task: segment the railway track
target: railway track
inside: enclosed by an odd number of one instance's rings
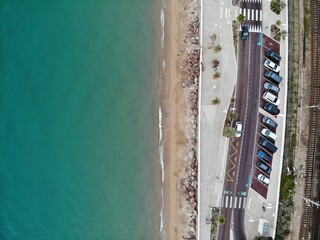
[[[315,179],[319,170],[319,163],[317,163],[318,149],[320,133],[318,130],[319,126],[320,96],[320,45],[319,41],[320,27],[320,18],[319,14],[320,10],[320,0],[310,0],[311,18],[311,91],[310,105],[315,107],[310,107],[309,138],[309,147],[306,161],[305,184],[305,197],[314,201],[319,201],[319,192],[317,179]],[[320,213],[314,205],[305,203],[304,202],[302,218],[301,217],[300,234],[299,239],[303,240],[310,239],[319,239],[319,235]]]

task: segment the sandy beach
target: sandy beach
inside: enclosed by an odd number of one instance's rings
[[[186,200],[185,193],[181,184],[188,176],[190,162],[186,160],[191,147],[196,145],[196,136],[193,136],[193,144],[190,144],[190,104],[188,100],[190,93],[190,88],[182,87],[182,80],[186,75],[186,70],[181,67],[181,63],[187,56],[187,52],[190,51],[188,44],[185,39],[188,26],[190,22],[190,13],[195,14],[190,6],[191,0],[179,0],[177,1],[167,1],[165,8],[165,46],[166,78],[162,89],[161,98],[166,100],[166,109],[164,112],[164,151],[165,173],[164,200],[164,227],[165,233],[164,239],[172,240],[177,239],[183,239],[190,234],[190,227],[195,231],[195,224],[196,212],[190,219],[190,212],[194,211],[196,203],[193,203],[194,208],[190,209],[190,203]],[[196,171],[192,178],[196,182]],[[193,157],[193,163],[197,159]]]

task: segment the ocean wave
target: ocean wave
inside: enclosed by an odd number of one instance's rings
[[[165,28],[164,30],[165,26],[164,14],[164,10],[162,7],[161,11],[160,22],[161,22],[162,30],[162,37],[161,44],[163,50],[164,47],[164,42]]]
[[[159,153],[160,157],[161,173],[162,178],[161,193],[161,202],[160,221],[160,233],[164,232],[163,231],[164,225],[164,219],[163,215],[164,209],[164,170],[163,151],[163,138],[162,140],[163,135],[162,130],[163,132],[162,125],[162,111],[160,106],[159,109]]]

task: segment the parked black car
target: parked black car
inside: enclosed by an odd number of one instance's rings
[[[270,128],[275,129],[278,125],[277,123],[268,117],[267,116],[263,116],[262,121],[264,124]]]
[[[277,74],[274,72],[270,70],[267,70],[264,74],[265,77],[270,79],[276,83],[278,84],[282,81],[282,77]]]
[[[264,88],[265,89],[276,94],[278,94],[280,90],[280,88],[273,84],[268,82],[265,82],[263,86]]]
[[[266,53],[268,57],[277,62],[280,62],[281,60],[281,56],[279,55],[275,52],[269,49],[268,51],[267,49],[267,53]]]
[[[262,137],[259,139],[259,143],[258,141],[259,145],[260,145],[264,148],[271,152],[271,153],[275,153],[276,152],[278,148],[269,141],[266,139]]]
[[[270,167],[264,163],[260,161],[257,163],[257,167],[266,173],[269,174],[271,173],[271,167]]]
[[[271,114],[274,115],[278,115],[280,112],[280,110],[274,105],[268,102],[266,102],[263,107],[264,109],[265,110]]]

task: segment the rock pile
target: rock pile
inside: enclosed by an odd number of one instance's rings
[[[194,20],[189,23],[188,29],[187,33],[185,37],[184,43],[189,44],[195,44],[195,45],[199,44],[199,28],[200,24],[198,14],[196,14],[196,16]]]
[[[184,193],[187,206],[187,213],[189,218],[187,234],[182,239],[195,240],[196,238],[196,222],[198,214],[197,204],[198,176],[198,165],[196,144],[197,144],[198,113],[199,81],[200,72],[202,68],[200,61],[199,39],[199,28],[200,24],[198,15],[196,12],[193,18],[190,22],[187,29],[187,33],[185,36],[184,43],[186,43],[186,50],[185,57],[182,61],[180,67],[184,72],[181,82],[181,86],[186,89],[188,94],[187,97],[189,108],[189,122],[190,124],[188,138],[189,142],[186,147],[186,152],[185,161],[187,161],[188,165],[185,178],[181,179],[181,188]],[[199,7],[195,7],[195,12],[199,11]]]

